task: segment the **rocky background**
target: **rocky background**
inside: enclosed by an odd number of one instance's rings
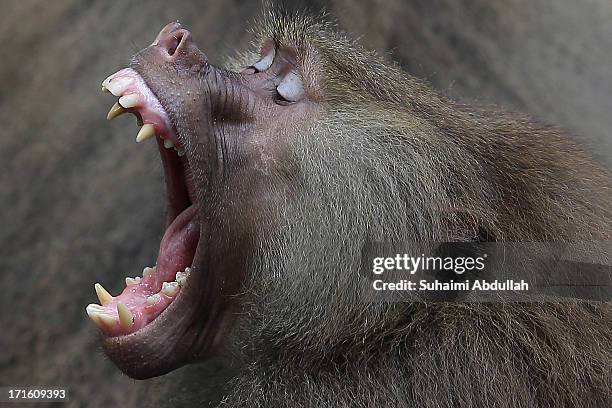
[[[104,357],[96,340],[96,330],[88,320],[83,307],[94,300],[93,282],[99,281],[113,293],[123,288],[123,277],[139,274],[143,266],[154,263],[162,234],[164,205],[162,172],[156,148],[151,144],[135,145],[135,121],[129,114],[108,124],[104,116],[114,100],[100,93],[100,82],[109,74],[125,66],[131,54],[150,43],[165,23],[178,19],[192,30],[194,38],[214,64],[226,53],[250,40],[244,29],[260,8],[258,1],[214,0],[126,2],[68,0],[5,0],[0,15],[0,167],[0,382],[0,386],[70,386],[71,397],[66,406],[123,406],[216,404],[232,371],[225,360],[183,368],[160,379],[136,382],[124,376]],[[347,32],[399,62],[410,73],[427,80],[437,89],[460,100],[504,106],[562,126],[583,142],[604,165],[612,166],[612,4],[607,0],[370,0],[304,1],[315,12],[324,7]]]

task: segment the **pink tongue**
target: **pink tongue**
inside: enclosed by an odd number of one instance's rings
[[[131,333],[143,327],[155,318],[180,294],[180,290],[170,295],[165,294],[162,289],[162,282],[174,282],[177,271],[184,271],[186,267],[191,266],[199,238],[199,225],[196,206],[192,205],[177,216],[167,228],[160,244],[160,248],[155,271],[140,279],[138,283],[132,284],[126,287],[121,294],[115,297],[102,307],[102,313],[114,317],[114,321],[110,320],[105,323],[103,330],[108,336],[116,336]],[[119,302],[125,305],[133,316],[131,328],[122,327],[118,318],[117,306]],[[159,298],[151,304],[147,304],[147,297],[158,293]]]
[[[173,281],[177,272],[182,271],[187,267],[191,265],[197,245],[200,232],[196,206],[191,205],[176,217],[166,230],[160,244],[159,254],[157,260],[156,279],[155,283],[158,289],[163,281]]]

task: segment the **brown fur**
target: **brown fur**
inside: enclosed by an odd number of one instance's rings
[[[104,120],[110,100],[97,92],[100,79],[126,64],[128,55],[149,43],[160,26],[176,18],[190,28],[201,47],[214,62],[226,51],[250,39],[244,32],[245,22],[259,9],[257,3],[203,0],[96,3],[68,0],[45,3],[43,9],[37,1],[8,2],[3,5],[1,37],[6,57],[0,65],[0,117],[3,125],[1,159],[6,170],[0,188],[2,199],[1,255],[4,309],[12,312],[0,314],[3,331],[1,338],[0,376],[7,385],[70,385],[71,405],[103,406],[194,406],[203,401],[215,401],[228,374],[216,364],[193,365],[157,379],[136,382],[126,377],[101,353],[96,333],[81,307],[94,299],[91,284],[96,278],[112,291],[121,290],[123,276],[136,273],[156,255],[163,226],[163,184],[157,149],[132,143],[136,128],[132,117],[120,118],[110,125]],[[535,0],[512,0],[501,2],[464,0],[376,1],[351,1],[310,2],[314,9],[322,4],[338,18],[342,27],[370,46],[393,55],[405,71],[430,80],[435,88],[463,98],[486,98],[562,124],[594,146],[599,157],[609,161],[612,102],[610,74],[612,39],[609,23],[612,9],[606,0],[588,2]],[[570,352],[580,345],[566,345]]]
[[[612,220],[610,174],[598,167],[571,139],[554,128],[503,113],[475,110],[454,104],[336,32],[329,25],[307,18],[295,18],[271,12],[260,26],[264,27],[261,37],[273,36],[280,45],[296,46],[301,58],[312,57],[308,49],[314,44],[324,74],[319,79],[328,101],[318,123],[297,131],[291,142],[291,167],[300,169],[290,182],[298,186],[299,195],[274,215],[280,228],[261,236],[250,277],[238,346],[247,367],[224,402],[229,406],[548,407],[601,407],[610,405],[611,337],[612,312],[609,305],[581,302],[534,304],[366,304],[360,296],[359,254],[366,241],[470,240],[483,234],[489,239],[504,241],[597,241],[610,239]]]

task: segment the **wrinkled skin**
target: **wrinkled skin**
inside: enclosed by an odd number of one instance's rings
[[[167,25],[152,45],[134,56],[131,64],[158,97],[186,150],[198,196],[202,231],[188,290],[148,328],[121,339],[105,339],[107,353],[127,373],[138,378],[162,374],[184,363],[220,352],[219,345],[231,340],[249,367],[237,378],[226,403],[238,406],[278,405],[501,406],[512,400],[519,406],[597,406],[608,403],[610,348],[604,345],[612,321],[609,305],[588,303],[492,305],[367,304],[359,299],[359,253],[366,241],[475,240],[541,241],[608,240],[611,234],[610,176],[558,130],[497,112],[471,110],[448,101],[333,30],[323,22],[269,12],[255,41],[260,50],[235,65],[244,67],[266,57],[272,45],[276,51],[272,65],[263,71],[251,69],[229,71],[212,65],[192,41],[189,32],[174,24]],[[299,74],[304,93],[295,101],[284,97],[279,85],[290,71]],[[122,359],[143,349],[150,350],[152,361]],[[435,379],[444,379],[446,387],[437,388]],[[553,371],[554,375],[541,378],[538,373]],[[491,387],[478,387],[487,378]]]
[[[200,243],[194,261],[195,276],[184,294],[172,306],[171,315],[181,315],[181,320],[163,314],[151,325],[133,335],[104,339],[106,353],[129,375],[136,378],[146,378],[164,373],[188,362],[218,354],[230,329],[235,303],[233,297],[239,290],[239,283],[250,266],[256,241],[270,232],[271,209],[283,204],[285,193],[296,186],[284,183],[279,185],[276,179],[283,172],[295,173],[295,169],[285,169],[288,138],[287,122],[297,125],[315,118],[317,108],[313,103],[289,104],[278,100],[275,86],[297,61],[293,49],[281,49],[271,67],[261,74],[237,73],[211,65],[191,39],[191,34],[176,23],[171,23],[162,30],[154,43],[134,56],[130,65],[145,81],[166,110],[180,141],[186,148],[200,210],[202,223]],[[274,45],[268,41],[268,49]]]

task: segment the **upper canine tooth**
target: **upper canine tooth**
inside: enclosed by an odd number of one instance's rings
[[[121,326],[126,330],[131,329],[131,328],[133,324],[133,315],[129,310],[124,304],[119,302],[118,304],[117,302],[117,310]]]
[[[141,127],[141,128],[136,137],[136,142],[138,142],[139,143],[152,137],[155,135],[155,130],[154,125],[150,124],[146,124]]]
[[[99,300],[102,305],[106,305],[107,304],[113,300],[113,296],[107,291],[105,290],[101,284],[97,283],[94,286],[97,296]]]
[[[118,78],[111,80],[107,83],[103,83],[103,86],[107,88],[114,96],[121,96],[132,82],[131,78],[124,77],[122,78]]]
[[[132,108],[138,105],[140,101],[140,97],[138,95],[134,94],[128,94],[130,95],[125,95],[120,97],[119,99],[119,103],[122,107],[127,108]]]
[[[163,142],[165,148],[169,149],[173,147],[174,147],[174,145],[172,141],[167,139]]]
[[[114,102],[116,103],[112,106],[107,115],[107,120],[111,120],[120,115],[127,112],[118,102]]]

